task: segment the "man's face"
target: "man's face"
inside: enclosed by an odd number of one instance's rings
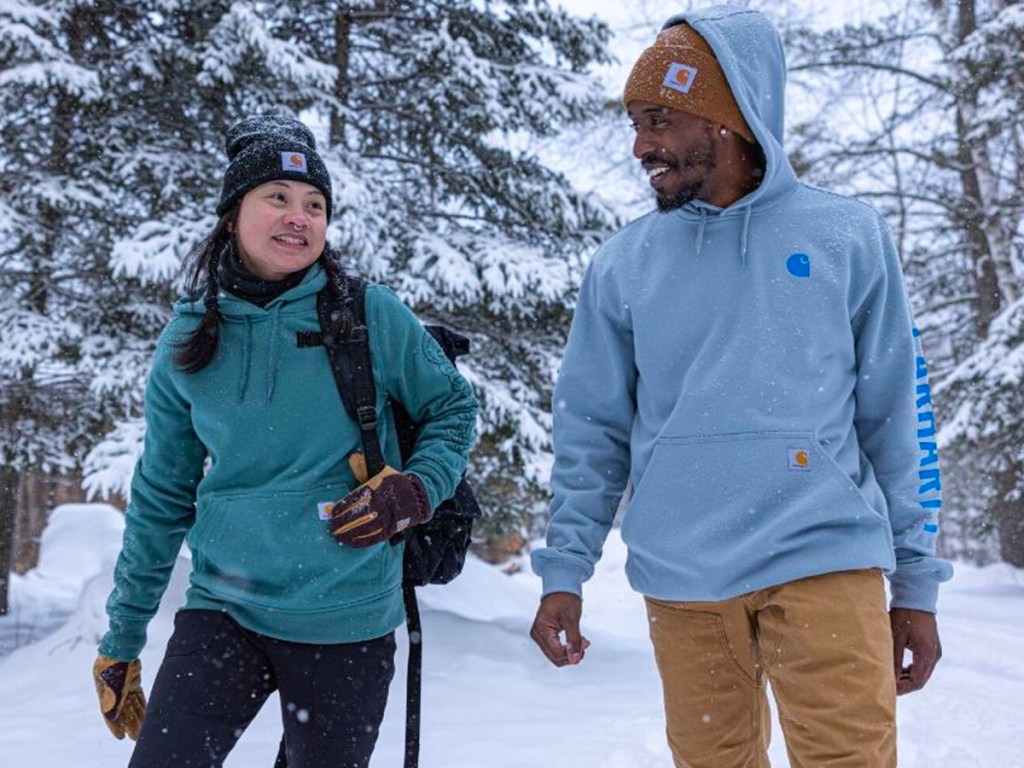
[[[714,191],[715,172],[718,167],[718,148],[714,138],[715,126],[710,121],[679,111],[644,101],[631,101],[628,106],[628,114],[636,133],[633,149],[634,156],[639,159],[655,192],[657,205],[660,211],[665,212],[679,208],[696,199],[709,201]]]

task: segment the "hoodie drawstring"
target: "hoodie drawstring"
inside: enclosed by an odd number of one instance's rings
[[[698,258],[701,254],[704,240],[705,229],[707,221],[707,212],[706,208],[702,207],[700,209],[700,219],[696,241],[696,251]]]
[[[741,263],[745,268],[747,261],[748,239],[752,208],[748,204],[745,208],[744,221],[741,233],[740,247],[741,253]]]
[[[251,368],[252,326],[251,317],[245,316],[245,331],[243,335],[243,340],[241,370],[239,380],[239,388],[238,397],[240,402],[244,400]]]
[[[744,218],[740,236],[740,252],[742,265],[746,267],[747,259],[749,231],[752,211],[752,207],[748,205],[744,207]],[[697,256],[701,256],[704,240],[706,227],[708,219],[707,209],[701,206],[697,234],[695,244]]]
[[[276,373],[278,350],[277,338],[280,322],[280,316],[283,303],[277,303],[273,308],[271,329],[270,336],[270,345],[267,376],[267,384],[266,403],[270,402],[273,394],[276,378]]]
[[[279,332],[281,311],[283,305],[279,303],[272,309],[266,384],[266,402],[270,403],[275,388],[277,364],[278,365],[279,346],[277,337]],[[244,400],[247,390],[252,368],[253,328],[253,319],[250,315],[244,318],[245,327],[242,346],[242,356],[238,396],[240,401]]]

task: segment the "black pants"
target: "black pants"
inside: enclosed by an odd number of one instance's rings
[[[376,741],[394,671],[395,635],[358,643],[325,645],[293,643],[271,638],[244,629],[224,613],[202,610],[181,610],[175,618],[175,628],[153,686],[142,729],[129,768],[218,768],[273,691],[279,690],[284,730],[284,742],[289,768],[367,768]]]

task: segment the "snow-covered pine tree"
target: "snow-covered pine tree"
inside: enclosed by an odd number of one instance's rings
[[[79,114],[98,105],[103,93],[92,62],[105,54],[102,40],[89,47],[75,29],[90,20],[90,9],[63,7],[13,0],[0,5],[0,130],[5,150],[0,156],[0,314],[0,611],[6,610],[6,585],[13,545],[19,473],[29,471],[56,473],[73,471],[92,438],[111,422],[88,382],[77,374],[83,351],[95,345],[80,307],[90,298],[89,276],[101,268],[93,250],[81,246],[102,238],[105,216],[103,175],[91,176],[87,170],[97,162],[94,142],[75,142]]]
[[[26,267],[4,272],[3,339],[5,392],[23,392],[40,414],[66,408],[69,416],[20,430],[19,456],[38,456],[46,445],[66,469],[81,465],[83,449],[93,447],[86,465],[92,491],[123,490],[138,449],[140,392],[155,336],[166,320],[180,259],[210,226],[223,162],[222,135],[234,119],[257,111],[286,110],[320,126],[320,147],[334,176],[337,206],[330,238],[343,246],[354,268],[391,285],[427,319],[440,320],[471,334],[477,344],[467,370],[484,403],[483,436],[474,471],[497,530],[538,511],[549,459],[550,388],[566,330],[578,263],[610,225],[610,216],[531,155],[532,140],[569,127],[595,109],[598,94],[585,69],[602,58],[608,31],[598,22],[576,20],[542,2],[359,2],[336,4],[233,2],[188,3],[164,0],[128,4],[58,3],[45,13],[28,4],[3,6],[21,27],[7,34],[3,49],[4,107],[0,128],[10,145],[32,151],[3,158],[0,174],[5,190],[18,187],[4,215],[8,263]],[[78,390],[44,393],[38,384],[48,371],[60,369]],[[56,207],[49,242],[31,224],[37,210]],[[4,464],[13,462],[15,443],[4,443]],[[7,414],[35,413],[21,403]]]
[[[95,250],[82,245],[101,238],[106,216],[104,177],[88,173],[96,161],[96,143],[76,141],[79,114],[96,107],[103,95],[99,79],[89,60],[104,53],[66,32],[87,19],[87,9],[48,10],[35,3],[11,2],[0,6],[0,129],[5,149],[0,158],[0,337],[0,460],[5,469],[17,472],[30,468],[53,473],[72,470],[93,433],[104,424],[104,411],[91,395],[90,383],[77,375],[81,347],[91,345],[80,305],[91,300],[88,277],[103,266],[95,260]],[[63,44],[53,42],[63,36]]]
[[[976,89],[965,115],[971,128],[968,150],[978,173],[978,214],[992,248],[992,271],[996,274],[998,311],[985,336],[943,380],[936,393],[945,405],[949,420],[941,435],[965,478],[957,500],[980,502],[986,512],[980,522],[998,531],[1000,559],[1024,568],[1024,193],[1024,77],[1020,71],[1024,55],[1024,5],[1018,2],[996,2],[949,11],[961,34],[952,37],[952,55],[958,71],[971,72]]]

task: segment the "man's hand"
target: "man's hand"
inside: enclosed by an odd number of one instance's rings
[[[926,684],[942,654],[941,647],[934,614],[924,611],[902,608],[891,608],[890,619],[893,637],[894,667],[898,696],[921,689]],[[904,649],[911,651],[913,656],[912,663],[908,666],[903,665]]]
[[[556,666],[576,665],[582,661],[586,649],[591,644],[580,632],[580,622],[582,611],[582,599],[573,593],[557,592],[545,596],[541,602],[530,633],[531,637],[537,644],[549,660]],[[566,643],[562,643],[560,635],[564,630]]]
[[[115,737],[120,740],[127,734],[132,740],[137,740],[141,729],[146,709],[146,699],[141,686],[141,665],[139,660],[121,661],[101,656],[94,662],[93,675],[101,710],[108,728]]]

